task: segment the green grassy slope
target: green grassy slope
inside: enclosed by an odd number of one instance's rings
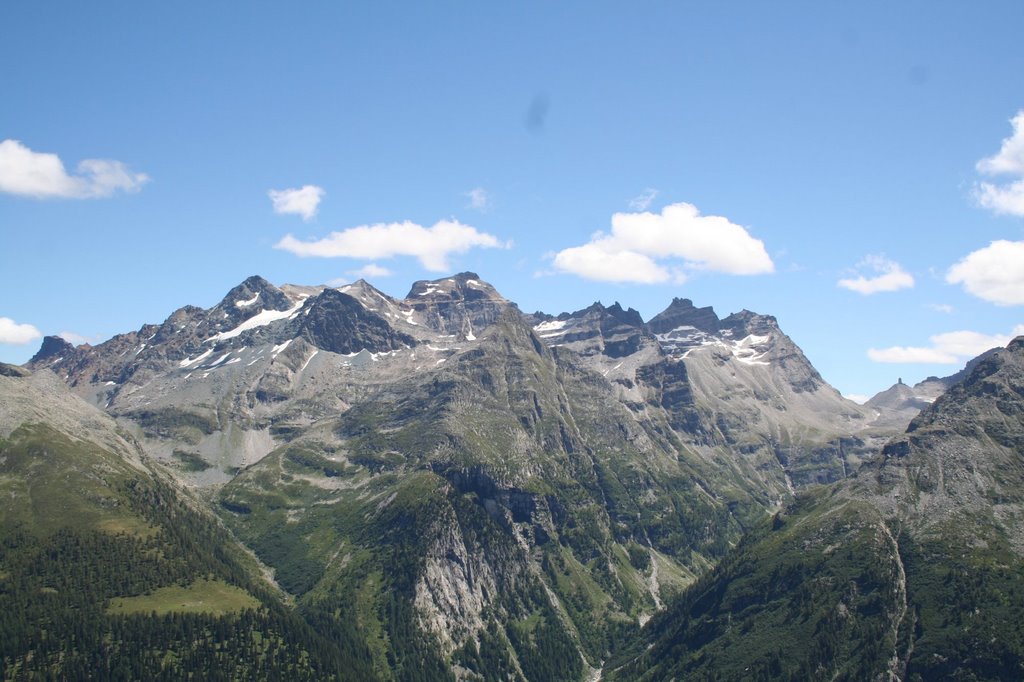
[[[34,385],[32,377],[0,377],[0,552],[0,663],[3,679],[182,679],[187,671],[210,670],[211,679],[250,679],[281,676],[293,679],[371,679],[361,650],[348,650],[323,638],[286,607],[270,585],[257,576],[258,567],[216,521],[155,470],[149,469],[107,419],[89,414],[91,422],[70,433],[52,426],[66,422],[50,409],[88,410],[69,394],[54,393],[52,384]],[[26,404],[34,421],[23,422]],[[199,608],[187,598],[203,600],[207,606]],[[175,604],[170,597],[186,597]]]

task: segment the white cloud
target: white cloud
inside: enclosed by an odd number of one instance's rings
[[[301,216],[306,222],[316,215],[320,201],[325,193],[324,189],[315,185],[304,185],[303,187],[280,190],[269,190],[268,195],[272,202],[274,212],[280,214],[295,214]]]
[[[58,155],[33,151],[16,140],[7,139],[0,142],[0,192],[42,199],[49,198],[94,198],[107,197],[119,191],[136,192],[150,179],[146,174],[132,172],[120,161],[100,159],[87,159],[80,162],[74,175],[68,174]]]
[[[1024,216],[1024,179],[1005,185],[998,185],[982,182],[976,187],[976,198],[982,206],[991,210],[998,214],[1006,214]]]
[[[855,278],[840,279],[836,285],[864,295],[869,295],[881,292],[889,292],[914,286],[914,279],[909,273],[905,272],[899,264],[881,255],[869,255],[857,265],[857,269],[866,269],[878,274],[872,278],[859,275]]]
[[[864,404],[869,400],[871,396],[866,395],[862,394],[843,394],[843,397],[859,404]]]
[[[954,312],[953,306],[946,304],[928,304],[928,308],[934,311],[947,314],[950,314]]]
[[[30,324],[19,324],[7,317],[0,317],[0,343],[23,345],[42,337],[41,332],[34,326]]]
[[[1010,137],[1003,140],[1000,150],[996,155],[980,160],[976,166],[978,171],[987,174],[1007,174],[1024,175],[1024,110],[1017,113],[1011,121],[1013,133]]]
[[[639,195],[630,200],[629,205],[630,209],[636,211],[646,211],[659,193],[658,189],[650,188],[645,188]]]
[[[369,263],[363,267],[356,270],[348,271],[347,274],[353,277],[359,278],[376,277],[387,277],[393,274],[391,270],[373,263]]]
[[[997,213],[1024,216],[1024,109],[1010,119],[1014,134],[1003,140],[998,154],[981,160],[976,165],[976,169],[981,173],[988,175],[1010,175],[1019,178],[1007,184],[1002,185],[986,182],[978,183],[975,189],[975,196],[981,205]]]
[[[463,194],[470,200],[466,207],[481,211],[485,211],[491,207],[491,196],[489,192],[483,188],[477,187]]]
[[[1007,335],[988,335],[972,331],[956,331],[930,336],[931,345],[926,347],[910,347],[896,346],[884,349],[868,349],[868,357],[875,362],[888,363],[956,364],[965,362],[992,348],[1005,346],[1016,336],[1024,334],[1024,325],[1018,325]]]
[[[630,251],[609,251],[594,243],[565,249],[554,256],[554,265],[560,271],[575,274],[586,279],[601,281],[653,284],[669,281],[673,275],[646,255]]]
[[[611,234],[595,233],[587,244],[562,250],[553,256],[556,270],[595,280],[643,283],[656,283],[671,280],[682,281],[688,271],[705,271],[739,275],[770,273],[775,269],[762,241],[752,237],[745,229],[720,216],[702,216],[695,206],[685,203],[668,205],[659,213],[614,213]]]
[[[357,226],[338,232],[333,232],[323,238],[311,241],[302,241],[288,234],[274,246],[302,257],[345,257],[361,259],[379,259],[400,256],[412,256],[419,259],[424,268],[433,271],[444,271],[448,269],[448,259],[451,255],[464,253],[474,247],[487,248],[509,248],[511,243],[504,243],[494,236],[453,220],[442,220],[428,228],[410,221]]]
[[[970,293],[987,301],[1003,306],[1024,304],[1024,241],[996,240],[988,246],[970,253],[955,265],[951,267],[946,275],[946,282],[953,284],[961,284]]]

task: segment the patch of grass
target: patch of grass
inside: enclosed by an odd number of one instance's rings
[[[172,613],[204,613],[216,615],[225,615],[259,607],[259,601],[244,590],[220,580],[200,579],[185,587],[173,585],[157,589],[146,595],[112,599],[106,613],[113,615],[142,614],[154,613],[161,615]]]
[[[202,456],[196,453],[175,449],[172,454],[174,458],[181,462],[181,467],[184,471],[191,472],[200,472],[212,468],[212,465],[202,458]]]

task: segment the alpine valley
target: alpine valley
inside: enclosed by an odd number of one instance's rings
[[[954,377],[897,385],[861,406],[829,386],[772,316],[743,311],[726,316],[679,298],[647,322],[633,309],[598,303],[570,314],[524,313],[475,273],[415,283],[404,300],[389,297],[363,280],[342,287],[274,285],[257,276],[246,279],[209,310],[186,305],[164,320],[90,347],[49,336],[26,367],[0,365],[0,650],[4,679],[342,679],[348,680],[1021,679],[1024,667],[1024,337],[982,356]]]

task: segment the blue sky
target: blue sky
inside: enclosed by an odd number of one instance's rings
[[[871,394],[895,382],[953,373],[986,342],[1006,340],[1024,320],[1024,115],[1024,2],[813,3],[809,2],[521,3],[13,3],[0,4],[0,361],[25,362],[46,333],[96,341],[161,320],[183,304],[210,306],[249,274],[303,285],[366,278],[385,292],[403,298],[413,281],[473,269],[526,311],[558,312],[618,301],[650,318],[678,295],[727,314],[744,308],[775,315],[828,381],[847,394]]]

